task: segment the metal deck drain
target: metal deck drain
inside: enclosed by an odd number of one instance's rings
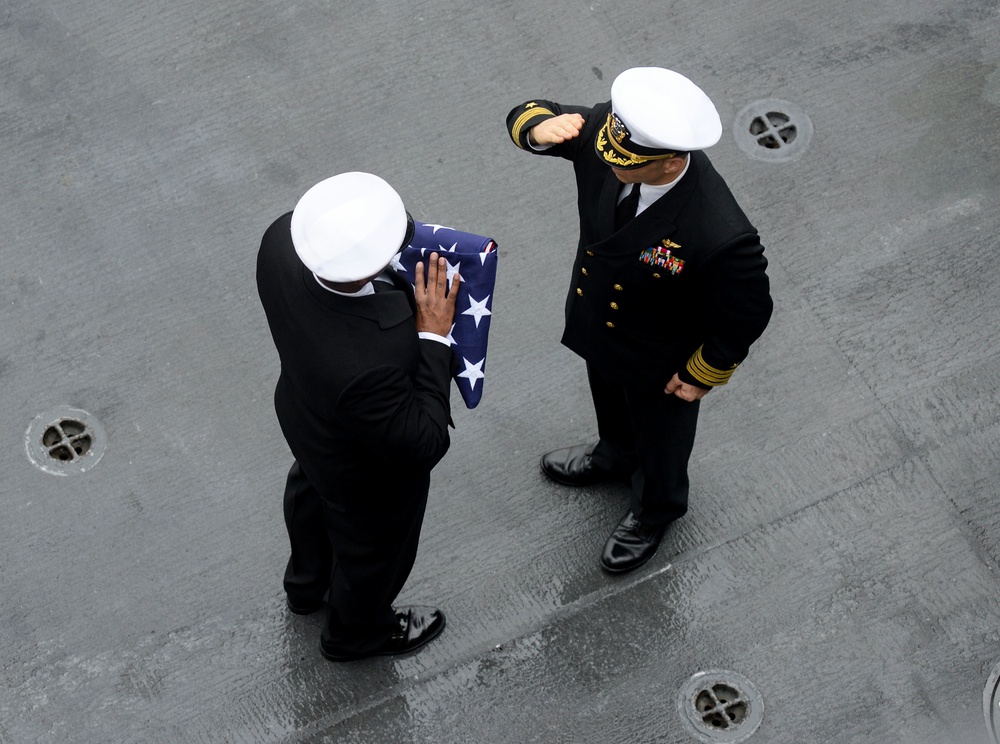
[[[798,158],[807,148],[813,135],[813,126],[808,116],[795,104],[778,99],[766,99],[753,102],[740,111],[734,119],[733,130],[734,137],[740,149],[754,159],[770,162],[790,161]]]
[[[988,680],[984,692],[983,700],[986,725],[991,737],[990,741],[996,744],[1000,744],[1000,664],[993,671]]]
[[[37,416],[30,425],[25,435],[25,446],[28,457],[35,466],[48,473],[56,475],[71,475],[85,472],[94,466],[103,456],[107,442],[105,433],[99,422],[90,413],[66,406],[60,406]]]
[[[678,697],[678,707],[683,725],[699,740],[705,742],[743,742],[755,733],[763,718],[763,702],[759,692],[747,678],[735,672],[724,670],[714,670],[696,673],[681,690]]]

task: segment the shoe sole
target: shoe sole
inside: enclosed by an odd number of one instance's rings
[[[304,606],[294,605],[286,599],[286,604],[290,612],[296,615],[303,616],[309,615],[319,611],[324,607],[323,602],[315,606]]]
[[[603,483],[624,482],[622,478],[612,475],[582,482],[566,480],[547,470],[544,465],[540,465],[541,473],[554,482],[567,487],[586,487]]]
[[[350,654],[346,655],[336,654],[329,652],[320,645],[320,651],[323,657],[330,661],[339,662],[353,661],[378,656],[399,656],[417,651],[439,636],[443,631],[446,625],[446,617],[442,616],[442,621],[440,626],[435,633],[425,638],[418,644],[401,651],[375,651],[358,654]]]
[[[606,572],[612,574],[623,574],[637,569],[649,562],[654,557],[658,551],[654,551],[654,552],[641,561],[626,568],[615,568],[607,566],[602,560],[599,560],[600,567]]]

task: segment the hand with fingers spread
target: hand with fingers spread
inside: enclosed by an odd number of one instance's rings
[[[584,125],[585,119],[580,114],[579,113],[563,114],[546,120],[531,129],[528,136],[531,143],[540,146],[559,144],[578,136]]]
[[[418,332],[429,332],[445,337],[449,336],[455,313],[458,290],[461,279],[460,275],[456,273],[449,293],[447,274],[447,260],[436,253],[431,253],[425,277],[424,262],[417,262],[415,269],[415,298],[417,306],[416,324]]]

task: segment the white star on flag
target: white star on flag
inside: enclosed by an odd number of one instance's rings
[[[439,224],[424,223],[414,220],[414,233],[409,245],[403,248],[398,262],[393,262],[393,267],[413,285],[415,281],[416,263],[423,262],[426,271],[429,255],[433,251],[446,260],[446,279],[449,287],[458,292],[456,313],[445,340],[450,345],[454,359],[453,378],[467,408],[474,409],[482,397],[485,384],[485,363],[490,322],[481,323],[483,317],[493,315],[487,305],[492,302],[497,270],[497,245],[492,239]],[[439,237],[433,234],[442,229],[448,233]],[[481,360],[477,365],[468,360]],[[461,277],[460,284],[455,278],[457,274]],[[404,268],[400,273],[398,263]],[[476,297],[486,297],[477,302]]]
[[[480,360],[478,363],[472,364],[468,359],[462,358],[466,368],[464,371],[457,374],[457,377],[465,378],[469,380],[472,389],[475,390],[476,384],[479,379],[483,379],[485,376],[481,369],[485,359]]]
[[[447,226],[436,224],[428,223],[424,223],[423,222],[424,226],[433,228],[432,234],[436,234],[439,229],[444,229],[453,230],[453,228]]]
[[[401,259],[402,254],[401,253],[394,256],[391,262],[391,266],[397,273],[404,274],[405,272],[405,266],[402,264]]]
[[[490,298],[488,294],[483,300],[479,301],[469,295],[470,307],[461,314],[466,315],[470,315],[474,317],[476,327],[478,328],[480,321],[483,316],[489,316],[493,313],[485,307]]]

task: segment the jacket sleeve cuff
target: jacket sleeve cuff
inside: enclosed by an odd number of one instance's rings
[[[725,368],[716,367],[710,364],[704,359],[702,345],[689,359],[684,369],[678,373],[682,381],[707,389],[727,384],[739,364],[733,364]]]
[[[528,133],[535,126],[545,120],[556,117],[555,113],[548,108],[535,102],[528,102],[514,111],[508,119],[510,123],[510,135],[515,144],[524,149],[531,149],[528,140]]]

